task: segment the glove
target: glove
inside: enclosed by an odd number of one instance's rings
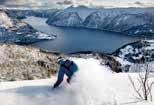
[[[70,78],[67,78],[66,82],[67,80],[67,83],[71,84],[70,83]]]

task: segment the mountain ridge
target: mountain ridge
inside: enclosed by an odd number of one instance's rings
[[[56,14],[56,17],[52,18],[52,21],[50,21],[50,17],[47,21],[48,24],[50,25],[61,26],[65,26],[62,22],[57,24],[55,24],[54,20],[57,20],[57,17],[64,17],[65,15],[73,12],[76,12],[77,16],[79,16],[78,22],[82,19],[81,27],[88,28],[98,29],[102,30],[106,30],[110,31],[123,33],[128,35],[137,36],[144,36],[144,35],[148,36],[149,33],[150,37],[154,35],[154,27],[153,29],[154,23],[154,19],[152,18],[154,15],[153,10],[154,12],[154,8],[128,8],[104,9],[93,9],[85,8],[83,14],[83,9],[75,8],[71,7],[72,8],[65,9],[60,11],[64,13],[62,14]],[[76,27],[76,25],[72,26],[71,24],[70,27]],[[84,16],[81,15],[84,14]],[[64,18],[60,18],[62,19]],[[67,26],[68,28],[68,25]]]

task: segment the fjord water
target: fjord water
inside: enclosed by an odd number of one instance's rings
[[[105,31],[91,29],[79,28],[60,27],[50,26],[45,23],[46,19],[45,18],[31,17],[27,17],[24,21],[31,25],[32,26],[37,30],[43,32],[47,34],[56,34],[57,36],[58,37],[54,40],[43,41],[35,43],[34,43],[31,45],[45,50],[57,52],[70,53],[85,51],[90,51],[107,53],[111,53],[115,51],[115,50],[128,43],[133,42],[140,39],[141,38],[129,36],[113,32],[109,32]]]

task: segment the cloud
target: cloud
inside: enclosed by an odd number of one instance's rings
[[[97,7],[144,7],[153,6],[154,4],[154,0],[137,0],[139,1],[135,0],[0,0],[0,5],[13,6],[26,6],[31,7],[35,6],[52,7],[52,8],[59,7],[64,8],[62,7],[67,7],[71,5],[77,6],[80,5],[90,6]]]
[[[74,3],[70,0],[64,0],[66,1],[58,2],[55,4],[64,5],[72,5]]]
[[[3,5],[21,5],[34,6],[32,5],[36,6],[34,5],[38,6],[36,5],[41,5],[41,2],[38,0],[0,0],[2,6]]]
[[[137,1],[133,3],[140,6],[144,6],[144,4],[142,2],[138,1]]]

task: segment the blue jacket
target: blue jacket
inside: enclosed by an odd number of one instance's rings
[[[75,72],[77,72],[78,68],[77,64],[73,62],[73,64],[70,68],[70,73],[71,71],[74,75]],[[65,60],[61,59],[63,60],[61,60],[58,62],[61,67],[65,62]]]

